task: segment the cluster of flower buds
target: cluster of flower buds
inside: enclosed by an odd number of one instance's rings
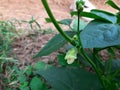
[[[83,12],[85,1],[81,0],[77,0],[76,3],[76,9],[81,12],[82,10]]]

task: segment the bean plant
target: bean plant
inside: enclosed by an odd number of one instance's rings
[[[64,53],[58,53],[57,57],[58,59],[58,64],[60,64],[56,67],[54,66],[47,68],[43,70],[35,71],[35,74],[37,74],[41,76],[45,79],[49,86],[50,90],[118,90],[120,87],[120,59],[117,55],[116,57],[116,52],[119,51],[120,47],[120,7],[115,4],[112,0],[107,0],[106,3],[107,4],[118,11],[118,12],[114,14],[115,13],[104,11],[105,10],[94,9],[89,12],[84,12],[84,3],[86,3],[82,0],[77,0],[76,3],[76,11],[72,12],[71,11],[71,16],[76,15],[77,17],[76,21],[75,21],[73,26],[71,26],[72,20],[73,19],[66,19],[59,21],[56,20],[47,2],[47,0],[41,0],[50,18],[47,18],[46,20],[53,23],[57,30],[58,30],[59,34],[55,35],[42,49],[39,53],[34,56],[34,58],[38,58],[39,57],[48,55],[64,46],[67,43],[67,47],[63,48],[67,51]],[[104,51],[106,51],[109,56],[109,57],[104,60],[103,59],[99,54]],[[83,22],[80,18],[83,17],[92,18],[92,20],[88,23]],[[69,30],[65,31],[60,27],[60,24],[68,25],[69,26]]]

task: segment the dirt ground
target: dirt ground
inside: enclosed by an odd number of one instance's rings
[[[48,16],[41,2],[41,0],[0,0],[0,19],[3,20],[10,20],[14,18],[18,19],[19,20],[30,20],[32,16],[36,18],[40,25],[41,25],[42,29],[50,28],[54,28],[55,27],[51,24],[48,24],[45,22],[45,18],[48,17]],[[34,42],[34,39],[30,37],[26,36],[16,40],[14,43],[13,48],[13,53],[14,51],[17,55],[17,57],[20,61],[25,62],[31,62],[32,60],[33,55],[38,52],[53,35],[44,35],[38,34],[38,36],[36,40]],[[58,20],[60,20],[66,18],[71,18],[70,14],[70,8],[69,8],[72,3],[73,0],[54,0],[48,0],[50,6],[52,10],[52,11],[57,19]],[[104,4],[105,0],[90,0],[96,7],[97,8],[109,11],[116,12],[114,9],[112,9],[106,5],[106,7]],[[48,57],[44,57],[40,59],[45,59],[43,60],[48,61],[50,59],[55,59],[55,57],[56,53],[54,53]],[[118,5],[120,5],[120,0],[112,0],[116,2],[117,2]]]
[[[2,20],[11,19],[15,18],[19,20],[30,20],[30,19],[32,16],[36,18],[38,18],[38,22],[40,23],[41,27],[46,28],[46,23],[44,19],[44,18],[48,17],[46,12],[42,4],[41,0],[0,0],[0,19]],[[69,8],[73,1],[74,0],[48,0],[50,6],[55,16],[58,20],[60,20],[64,18],[69,18],[71,17],[69,13],[70,11],[70,9]],[[115,10],[111,8],[104,4],[105,2],[105,0],[90,0],[96,7],[97,8],[110,11],[115,12]],[[120,0],[112,0],[116,2],[117,2],[118,5],[120,5]],[[49,27],[53,27],[53,26],[49,24],[47,27],[47,28]]]

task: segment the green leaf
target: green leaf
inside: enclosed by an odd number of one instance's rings
[[[44,83],[37,77],[33,77],[30,83],[30,86],[31,90],[47,90],[47,89]]]
[[[57,57],[58,59],[58,63],[63,66],[64,66],[68,65],[65,59],[64,60],[65,57],[66,56],[62,54],[58,54]]]
[[[27,66],[27,70],[25,71],[26,75],[30,76],[32,73],[32,68],[33,70],[32,66]]]
[[[52,66],[45,63],[41,61],[38,62],[32,67],[36,70],[44,70],[49,68],[52,67]]]
[[[120,26],[116,24],[107,23],[95,20],[91,22],[84,28],[85,29],[81,32],[80,36],[82,44],[84,48],[101,48],[110,46],[119,45],[120,43]]]
[[[72,19],[64,19],[60,21],[57,22],[60,24],[62,24],[70,26],[71,22],[72,24]]]
[[[45,78],[49,85],[51,85],[52,89],[53,90],[101,90],[101,86],[97,77],[97,76],[86,71],[77,67],[61,67],[57,68],[55,67],[47,70],[35,72],[38,73],[40,75],[41,75]]]
[[[73,26],[73,31],[77,32],[78,26],[78,19],[74,19],[76,20],[73,20],[73,25],[72,28]],[[87,24],[85,21],[81,20],[80,21],[80,30],[84,29]]]
[[[20,83],[24,83],[27,79],[28,78],[24,75],[20,75],[17,79]]]
[[[112,0],[108,0],[106,3],[112,7],[120,11],[120,7],[117,6]]]
[[[19,90],[30,90],[29,87],[25,87],[21,89]]]
[[[92,12],[81,12],[80,16],[90,18],[95,19],[106,22],[115,23],[117,22],[117,17],[113,14],[109,12],[104,11],[102,10],[94,9],[92,10],[90,11]],[[71,12],[71,15],[77,15],[77,12]]]
[[[22,85],[21,83],[19,87],[20,89],[21,90],[29,90],[28,83],[26,80],[24,83],[23,81]]]
[[[35,23],[40,30],[41,28],[41,26],[40,25],[36,20]]]
[[[44,46],[40,52],[37,52],[39,53],[35,55],[34,58],[39,58],[37,57],[45,56],[51,54],[51,53],[56,51],[66,44],[67,42],[63,36],[59,34],[56,35]],[[75,33],[71,31],[70,31],[66,31],[66,35],[67,33],[71,38]]]
[[[45,18],[45,19],[47,23],[51,23],[52,22],[50,18]]]
[[[116,23],[117,21],[117,17],[113,14],[109,12],[104,11],[102,10],[95,9],[91,10],[91,14],[92,13],[96,15],[102,17],[100,18],[105,18],[103,19],[110,21],[108,22]]]
[[[118,13],[117,14],[117,24],[119,24],[120,26],[120,12]]]
[[[72,15],[70,16],[78,15],[77,11],[73,11],[69,13]]]

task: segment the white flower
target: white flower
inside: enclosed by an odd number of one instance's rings
[[[66,59],[68,64],[72,64],[73,63],[76,58],[77,60],[77,49],[75,48],[70,49],[66,54],[65,59],[65,61]]]

